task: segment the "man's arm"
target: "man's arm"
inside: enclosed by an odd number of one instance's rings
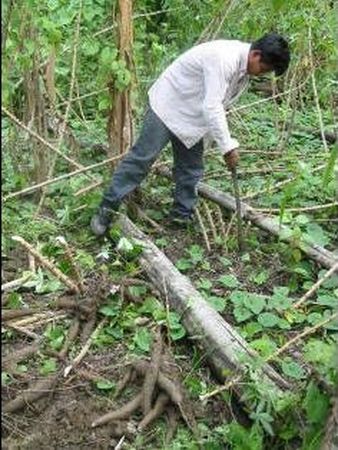
[[[210,134],[219,146],[221,152],[227,160],[231,161],[230,164],[233,164],[235,160],[237,152],[233,152],[239,145],[237,140],[231,138],[223,106],[223,99],[229,87],[229,83],[228,79],[232,76],[231,68],[224,66],[216,59],[213,61],[207,61],[203,69],[204,75],[204,79],[205,95],[203,103],[203,110],[204,116],[209,128]],[[233,155],[228,157],[224,155],[231,154]]]

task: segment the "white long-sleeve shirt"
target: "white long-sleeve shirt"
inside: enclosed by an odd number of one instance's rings
[[[160,76],[148,91],[150,106],[169,129],[173,133],[183,142],[186,147],[190,148],[204,137],[208,136],[215,140],[223,154],[227,153],[240,146],[236,139],[231,138],[224,109],[230,105],[241,93],[247,85],[249,78],[247,71],[247,64],[250,44],[239,41],[229,40],[215,40],[198,45],[185,52],[172,63]]]

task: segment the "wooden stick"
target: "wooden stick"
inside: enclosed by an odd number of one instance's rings
[[[328,204],[310,206],[306,207],[292,208],[285,208],[285,211],[290,212],[308,212],[331,208],[331,207],[338,206],[338,201],[334,201],[336,202],[326,203]],[[255,208],[256,211],[266,213],[273,213],[280,212],[280,208]]]
[[[57,150],[61,152],[61,148],[66,130],[69,115],[71,107],[72,100],[75,82],[75,76],[77,60],[77,52],[79,39],[82,10],[83,5],[82,0],[80,0],[79,11],[77,17],[76,27],[75,31],[73,51],[72,65],[70,85],[69,92],[69,97],[67,102],[65,114],[61,126],[61,128],[57,144]],[[51,178],[54,172],[55,167],[57,160],[58,152],[50,165],[47,176],[47,180]],[[35,219],[38,215],[44,203],[47,191],[43,189],[42,195],[39,202],[35,216]],[[91,174],[90,177],[96,179]]]
[[[121,159],[125,155],[116,156],[80,169],[74,171],[60,176],[55,178],[51,180],[47,180],[38,184],[34,185],[4,196],[3,200],[4,202],[12,198],[25,194],[33,192],[43,187],[78,175],[88,171],[108,164],[114,161]]]
[[[65,368],[64,373],[64,377],[67,377],[72,370],[80,363],[87,353],[88,352],[93,341],[96,338],[103,327],[106,324],[107,320],[105,317],[99,324],[97,327],[88,339],[78,355],[74,358],[71,364]]]
[[[1,319],[2,321],[6,321],[16,319],[20,317],[34,315],[37,311],[38,310],[31,309],[25,308],[27,309],[13,309],[7,310],[9,309],[4,309],[2,310]]]
[[[320,106],[318,93],[316,84],[316,80],[314,70],[314,68],[312,50],[312,34],[311,25],[308,29],[308,35],[309,53],[309,57],[310,63],[312,70],[311,74],[311,78],[315,101],[317,112],[321,135],[322,140],[325,152],[329,153],[329,151],[326,139],[321,109]]]
[[[324,282],[326,280],[333,275],[336,271],[338,274],[338,262],[326,272],[324,276],[315,283],[301,298],[301,299],[296,302],[293,306],[294,308],[298,308],[309,298],[313,295]]]
[[[80,292],[78,286],[68,277],[63,273],[56,267],[55,267],[53,263],[46,258],[26,241],[22,237],[16,236],[12,236],[12,240],[18,242],[30,253],[47,269],[59,280],[63,283],[72,291],[78,294]]]
[[[74,195],[76,197],[80,196],[102,185],[103,184],[103,180],[99,181],[98,181],[77,191]]]
[[[202,203],[203,207],[204,207],[209,224],[211,229],[214,241],[218,240],[217,239],[217,232],[215,226],[210,209],[208,205],[206,200],[205,199]]]
[[[66,257],[70,264],[73,270],[75,278],[76,278],[77,284],[79,290],[83,295],[84,291],[84,286],[82,276],[80,270],[80,269],[74,258],[73,253],[69,245],[63,236],[58,236],[56,239],[62,246],[65,250]]]
[[[29,278],[33,275],[30,273],[22,277],[3,284],[2,286],[1,284],[1,291],[4,292],[13,290],[22,286],[25,282],[29,280]]]
[[[198,208],[196,206],[195,211],[195,213],[198,220],[199,225],[201,229],[202,233],[208,253],[210,253],[211,250],[210,243],[205,227],[200,213]]]
[[[34,138],[51,150],[53,152],[57,154],[67,161],[75,167],[79,169],[84,169],[84,166],[70,158],[62,152],[57,148],[52,145],[47,141],[35,132],[25,125],[3,106],[1,106],[1,108],[2,112],[8,116],[13,122],[28,133]]]
[[[273,185],[259,191],[253,192],[248,194],[244,196],[242,196],[242,199],[245,200],[251,199],[258,196],[266,193],[270,193],[278,190],[282,187],[290,183],[296,179],[296,177],[291,177],[291,178],[278,182]],[[317,167],[312,170],[312,173],[315,173],[325,168],[327,164],[324,164]]]
[[[288,349],[292,345],[310,334],[314,333],[319,329],[338,317],[338,313],[334,313],[333,315],[299,334],[290,340],[271,355],[264,359],[264,363],[268,363],[272,360],[275,359]],[[218,394],[228,389],[234,385],[242,380],[243,375],[239,375],[229,382],[222,386],[207,394],[200,396],[200,400],[204,401],[205,400]]]
[[[266,357],[265,362],[269,362],[273,359],[275,359],[283,353],[295,343],[307,336],[316,332],[316,331],[337,318],[338,318],[338,312],[333,314],[329,317],[320,322],[314,326],[305,330],[290,340],[271,355],[267,358]]]

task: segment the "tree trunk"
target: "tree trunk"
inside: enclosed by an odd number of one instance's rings
[[[132,142],[133,137],[130,95],[131,89],[130,84],[122,91],[117,89],[113,79],[109,86],[112,102],[112,106],[109,115],[107,129],[108,127],[108,136],[109,148],[108,155],[109,157],[124,153],[128,150]],[[120,61],[124,61],[127,69],[131,72],[133,67],[132,56],[133,31],[132,24],[132,0],[119,0],[119,11],[117,16],[119,37],[118,37],[119,57]]]

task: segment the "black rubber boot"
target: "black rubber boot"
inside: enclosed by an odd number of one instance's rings
[[[91,229],[94,234],[98,237],[101,237],[105,235],[109,230],[113,219],[116,214],[116,211],[106,207],[101,206],[98,210],[98,212],[92,217],[91,222]]]

